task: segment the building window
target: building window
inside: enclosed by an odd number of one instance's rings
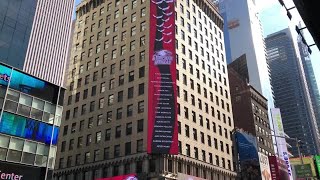
[[[129,82],[135,81],[134,80],[134,71],[130,71],[132,72],[129,72],[129,80],[128,78]]]
[[[139,78],[141,78],[145,76],[145,67],[143,66],[144,67],[140,67],[139,70]]]
[[[143,150],[143,139],[139,139],[141,140],[137,140],[137,152],[142,152]]]
[[[115,134],[116,139],[117,138],[121,137],[121,126],[117,126],[116,129]]]
[[[140,84],[139,83],[138,91],[138,95],[143,95],[144,93],[144,83]]]
[[[100,133],[102,132],[97,132],[96,135],[96,143],[100,143],[102,134]]]
[[[102,99],[99,99],[99,109],[102,109],[104,106],[104,98],[100,98]]]
[[[139,103],[138,101],[138,113],[143,113],[144,111],[144,101],[140,101]]]
[[[104,160],[106,160],[110,158],[110,149],[111,148],[107,147],[105,148],[104,149]]]
[[[131,117],[133,114],[133,105],[131,104],[132,105],[128,105],[127,108],[127,117]]]
[[[121,119],[122,117],[122,108],[118,108],[116,112],[116,119]]]
[[[134,98],[133,97],[134,91],[133,87],[129,87],[131,88],[128,88],[128,96],[127,94],[128,99]]]
[[[120,155],[120,145],[115,145],[114,148],[114,157],[119,157]]]
[[[109,141],[111,138],[111,129],[106,129],[105,137],[105,141]]]
[[[130,155],[131,153],[131,142],[127,142],[126,144],[125,142],[125,155]]]
[[[139,119],[141,120],[138,120],[137,130],[138,134],[139,132],[143,132],[143,128],[144,130],[143,126],[144,128],[143,119]]]
[[[112,94],[108,96],[108,104],[109,106],[113,105],[114,101],[114,95]]]
[[[95,102],[93,101],[91,102],[90,103],[90,112],[93,112],[95,109]]]
[[[132,133],[132,123],[127,123],[126,126],[126,135],[131,135]]]
[[[86,152],[84,158],[84,163],[89,163],[90,159],[90,152]]]

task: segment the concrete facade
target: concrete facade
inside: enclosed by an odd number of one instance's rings
[[[118,175],[134,173],[152,179],[179,179],[178,173],[187,174],[205,179],[221,180],[226,178],[234,179],[236,175],[233,169],[231,132],[234,128],[225,54],[222,27],[222,19],[214,5],[209,0],[196,0],[176,1],[176,33],[178,104],[179,140],[180,152],[178,156],[164,155],[150,155],[146,153],[147,131],[148,123],[147,96],[148,90],[149,24],[150,14],[149,9],[150,5],[148,0],[116,1],[99,1],[85,0],[77,6],[77,16],[69,69],[66,75],[68,87],[65,98],[65,106],[60,137],[55,175],[56,179],[68,179],[87,180],[102,177],[110,177]]]

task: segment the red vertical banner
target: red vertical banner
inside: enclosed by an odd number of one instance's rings
[[[174,0],[150,0],[150,21],[149,66],[148,98],[148,142],[147,149],[149,154],[178,154],[178,134],[177,111],[176,76],[176,69],[175,34],[175,19]]]

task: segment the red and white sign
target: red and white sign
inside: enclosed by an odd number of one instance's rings
[[[108,178],[104,178],[96,179],[97,180],[138,180],[138,177],[137,179],[136,174],[130,174],[128,175],[116,176]]]
[[[148,95],[148,141],[147,150],[149,154],[178,154],[178,135],[176,87],[176,69],[175,34],[175,19],[174,0],[150,0],[150,25],[149,58],[149,72]]]

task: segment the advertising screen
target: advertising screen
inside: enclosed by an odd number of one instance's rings
[[[115,176],[116,177],[105,178],[95,179],[98,180],[138,180],[137,176],[135,175],[137,174],[128,174],[130,175]]]
[[[10,87],[11,88],[25,93],[39,98],[48,101],[52,103],[57,104],[58,97],[59,91],[59,87],[44,81],[40,80],[36,78],[23,73],[16,70],[13,70],[9,88]]]
[[[288,152],[287,148],[287,144],[285,138],[280,138],[282,137],[286,136],[285,135],[283,127],[281,115],[280,110],[279,108],[272,108],[271,111],[272,120],[274,125],[274,131],[276,136],[282,136],[280,137],[275,137],[276,142],[278,150],[279,155],[281,159],[285,161],[287,165],[288,172],[290,179],[293,179],[292,174],[291,166],[290,164]]]
[[[2,85],[7,86],[10,79],[11,72],[11,68],[9,68],[5,66],[0,64],[0,85]]]
[[[303,162],[304,165],[309,164],[311,169],[312,175],[314,178],[316,175],[316,171],[314,163],[313,157],[309,156],[304,157],[302,158]],[[290,158],[290,161],[291,165],[300,165],[302,164],[301,160],[302,159],[298,157],[296,158]]]
[[[56,145],[57,144],[59,129],[58,127],[54,127],[53,126],[42,122],[16,115],[7,112],[3,112],[3,114],[0,123],[0,132],[2,133],[11,135],[28,139],[37,141],[42,142],[46,144],[50,144],[51,141],[52,129],[53,128],[54,134],[53,132],[52,144]]]
[[[277,158],[279,157],[273,156],[269,156],[269,162],[271,174],[272,180],[289,180],[290,178],[288,174],[287,166],[284,160]]]
[[[241,170],[241,178],[246,179],[261,179],[261,174],[260,169],[258,152],[256,138],[253,136],[244,132],[237,131],[236,134],[236,141],[238,150],[238,154]]]
[[[45,168],[34,167],[18,164],[4,162],[0,161],[0,179],[15,180],[43,180],[45,177]]]
[[[311,165],[309,164],[305,164],[303,165],[294,165],[294,167],[296,174],[297,178],[306,178],[314,176],[312,174]]]
[[[259,152],[258,155],[259,153],[259,157],[260,167],[262,180],[271,180],[271,173],[270,169],[268,156],[265,155]]]
[[[149,154],[178,154],[178,129],[177,117],[176,70],[175,34],[175,18],[174,1],[170,0],[157,1],[151,0],[150,3],[150,25],[149,58],[148,108],[148,143],[147,150]]]

